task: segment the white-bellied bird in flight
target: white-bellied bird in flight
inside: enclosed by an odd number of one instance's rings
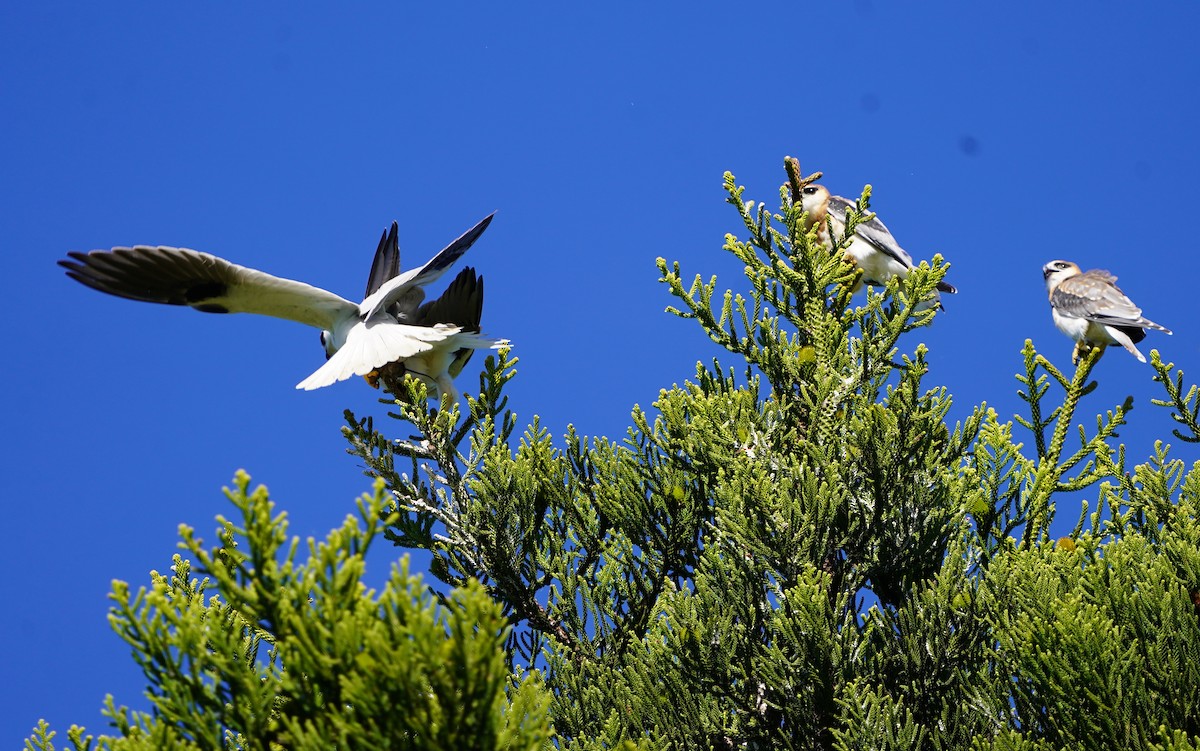
[[[401,323],[430,327],[440,324],[454,325],[469,333],[480,333],[484,292],[483,279],[472,267],[464,267],[437,299],[424,303],[424,289],[420,287],[411,288],[388,308],[388,313]],[[452,382],[462,371],[475,351],[474,347],[464,346],[452,351],[449,347],[435,347],[406,359],[391,362],[365,375],[367,382],[377,389],[381,380],[393,391],[407,373],[423,380],[428,385],[437,387],[439,394],[450,394],[455,400],[458,396]],[[364,295],[368,297],[400,273],[400,253],[397,234],[398,226],[394,221],[390,230],[383,233],[375,254]],[[322,332],[322,345],[327,335]]]
[[[366,298],[358,304],[315,286],[244,267],[210,254],[184,248],[144,246],[68,253],[69,259],[59,261],[72,279],[100,291],[129,299],[191,307],[209,313],[254,313],[299,322],[319,329],[328,361],[296,386],[310,391],[358,375],[377,375],[383,367],[395,364],[394,374],[413,373],[444,394],[458,398],[451,382],[472,350],[503,347],[508,341],[484,337],[478,332],[482,302],[482,282],[471,269],[464,269],[441,297],[423,305],[424,287],[438,279],[470,248],[492,221],[489,215],[418,268],[399,274],[399,254],[396,224],[384,235],[372,266]]]

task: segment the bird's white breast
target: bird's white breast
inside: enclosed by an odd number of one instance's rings
[[[862,269],[864,280],[873,281],[879,284],[884,284],[895,275],[905,279],[908,274],[908,268],[886,253],[882,252],[875,245],[857,235],[852,241],[846,252],[854,259],[856,265]]]
[[[1061,314],[1057,309],[1052,309],[1052,317],[1057,328],[1063,333],[1075,341],[1085,341],[1092,344],[1103,344],[1108,345],[1121,343],[1111,335],[1105,325],[1084,319]]]
[[[1061,332],[1075,341],[1083,341],[1086,337],[1090,322],[1084,319],[1063,315],[1056,309],[1052,307],[1052,317],[1056,326]]]

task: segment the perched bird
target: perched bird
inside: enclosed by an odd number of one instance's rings
[[[466,267],[454,279],[440,297],[424,304],[424,290],[419,287],[411,288],[386,311],[401,323],[429,327],[444,324],[454,325],[469,333],[479,333],[483,300],[483,279],[470,267]],[[453,351],[439,346],[403,360],[391,362],[365,375],[367,382],[378,389],[381,379],[394,393],[405,375],[410,374],[437,388],[439,394],[448,394],[457,401],[458,395],[452,380],[459,375],[473,354],[475,348],[463,347]],[[393,223],[382,235],[373,260],[365,294],[371,296],[385,283],[399,274],[400,260],[397,223]]]
[[[1104,347],[1111,344],[1120,344],[1141,362],[1147,361],[1134,344],[1144,340],[1148,327],[1170,334],[1170,330],[1143,317],[1140,310],[1115,284],[1117,277],[1104,270],[1095,269],[1083,272],[1076,263],[1056,259],[1044,265],[1042,271],[1047,288],[1054,322],[1058,329],[1076,342],[1071,361],[1076,364],[1081,354],[1093,347]]]
[[[395,262],[383,261],[378,271],[374,265],[368,285],[376,288],[359,304],[322,289],[238,265],[209,254],[183,248],[139,246],[86,253],[72,252],[59,263],[75,281],[103,292],[130,299],[192,307],[203,312],[220,313],[248,312],[291,320],[320,329],[328,361],[296,386],[309,391],[357,375],[365,375],[389,363],[415,358],[430,370],[441,360],[451,361],[460,349],[497,348],[506,344],[449,322],[418,323],[423,287],[441,277],[476,241],[493,219],[490,214],[419,268],[398,274],[398,243]],[[435,373],[432,379],[442,392],[454,393],[448,382]]]
[[[875,216],[868,221],[858,224],[844,258],[862,270],[862,277],[851,292],[858,292],[864,283],[882,287],[893,277],[906,278],[914,266],[912,258],[897,242],[885,225]],[[855,202],[840,196],[833,195],[821,184],[809,184],[802,188],[801,206],[807,215],[805,229],[810,230],[817,225],[819,239],[829,248],[845,233],[847,212],[855,206]],[[941,305],[939,293],[935,292],[930,300],[920,302],[918,310]],[[942,280],[937,286],[937,291],[956,294],[957,289]]]

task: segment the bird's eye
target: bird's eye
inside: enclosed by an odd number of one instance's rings
[[[818,187],[810,185],[803,188],[802,191],[805,195],[815,195],[818,191]]]

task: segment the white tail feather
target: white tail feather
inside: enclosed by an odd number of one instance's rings
[[[1141,362],[1145,363],[1146,359],[1138,349],[1129,336],[1115,327],[1109,326],[1103,326],[1104,330],[1113,340],[1124,348]]]
[[[312,390],[358,375],[364,375],[386,364],[408,358],[431,349],[438,343],[451,338],[460,332],[460,327],[442,324],[432,327],[412,326],[390,322],[357,324],[348,332],[345,344],[334,353],[325,364],[297,385],[297,389]]]
[[[449,372],[450,367],[455,358],[456,351],[465,348],[476,349],[496,349],[510,345],[509,340],[488,338],[478,333],[460,332],[449,337],[429,350],[418,354],[406,360],[405,365],[407,373],[422,380],[432,389],[431,398],[435,400],[448,393],[456,402],[459,398],[459,394],[453,386],[453,379]]]

